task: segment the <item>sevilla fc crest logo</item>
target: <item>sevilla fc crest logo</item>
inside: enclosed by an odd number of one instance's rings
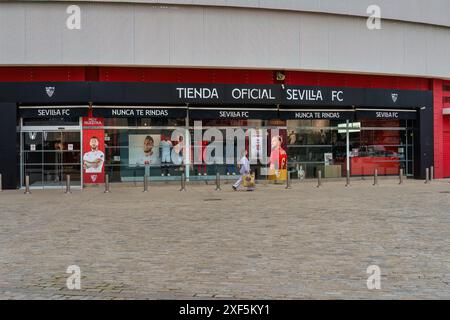
[[[97,179],[97,175],[91,175],[91,181],[95,183]]]
[[[391,96],[394,103],[397,102],[398,98],[398,94],[396,93],[392,93]]]
[[[55,91],[55,87],[45,87],[47,95],[50,97],[52,97]]]

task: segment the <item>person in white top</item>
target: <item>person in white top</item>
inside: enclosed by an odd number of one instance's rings
[[[83,167],[86,173],[101,173],[103,168],[104,160],[105,157],[103,152],[99,150],[98,151],[99,143],[99,139],[95,136],[94,136],[90,138],[90,143],[91,151],[88,152],[84,154],[83,159]]]
[[[239,171],[241,175],[234,185],[232,186],[233,190],[235,190],[236,191],[238,187],[242,184],[244,176],[250,173],[250,165],[249,161],[247,157],[247,150],[243,150],[241,153],[241,157],[242,156],[238,165],[240,170]]]
[[[165,175],[170,176],[171,153],[172,143],[169,136],[163,136],[163,138],[160,143],[161,147],[161,154],[162,160],[161,158],[162,166],[162,171],[161,175],[163,176]]]

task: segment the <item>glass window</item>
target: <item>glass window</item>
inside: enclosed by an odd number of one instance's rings
[[[269,179],[279,181],[284,180],[287,174],[286,167],[287,158],[286,149],[287,139],[285,126],[287,121],[281,120],[236,120],[226,119],[201,121],[202,129],[202,141],[194,141],[194,123],[199,123],[191,118],[189,131],[192,143],[190,160],[189,173],[191,180],[203,180],[219,172],[226,179],[235,179],[234,175],[240,175],[239,164],[245,149],[250,163],[250,169],[255,175],[256,179],[261,180]],[[222,150],[218,151],[210,143],[221,143]],[[213,141],[209,135],[213,133],[212,129],[217,130]]]
[[[398,175],[401,168],[404,169],[407,175],[413,175],[413,129],[413,121],[399,120],[362,120],[360,130],[350,133],[350,153],[351,175],[362,176],[373,175],[376,169],[379,175]]]
[[[141,181],[144,175],[148,174],[154,181],[176,179],[184,171],[191,180],[210,180],[217,172],[230,179],[239,174],[238,165],[243,148],[248,151],[252,171],[256,173],[256,179],[283,180],[289,170],[293,177],[315,178],[321,170],[323,178],[335,178],[344,177],[347,173],[347,139],[346,122],[341,120],[233,120],[229,119],[201,120],[202,136],[200,141],[194,142],[194,129],[195,119],[190,119],[188,129],[185,119],[144,119],[110,118],[105,120],[106,172],[110,174],[111,181],[134,182]],[[350,124],[349,137],[349,154],[350,174],[354,176],[373,175],[375,169],[382,175],[397,175],[400,168],[404,168],[406,174],[413,175],[414,161],[414,121],[392,120],[361,120]],[[215,128],[219,134],[213,142],[222,142],[222,151],[217,149],[210,153],[205,152],[212,139],[204,134]],[[176,128],[187,134],[182,141],[172,137],[172,133]],[[236,136],[229,137],[231,131],[234,135],[243,133],[240,142]]]
[[[71,184],[81,186],[81,150],[80,131],[75,131],[71,132],[67,131],[41,131],[37,132],[22,132],[22,152],[21,165],[23,170],[22,176],[30,175],[30,186],[35,187],[61,187],[67,175],[71,176]]]
[[[317,177],[319,169],[325,178],[337,178],[345,175],[346,165],[346,133],[338,129],[338,125],[344,123],[341,121],[319,120],[287,120],[287,127],[288,151],[288,162],[289,170],[293,172],[293,177]]]
[[[128,182],[135,183],[143,180],[144,175],[148,175],[151,181],[178,179],[182,171],[181,162],[174,161],[172,156],[173,150],[178,150],[179,139],[173,139],[172,132],[177,128],[184,131],[186,120],[182,119],[130,118],[105,118],[105,154],[106,158],[105,165],[105,171],[109,176],[111,182]]]

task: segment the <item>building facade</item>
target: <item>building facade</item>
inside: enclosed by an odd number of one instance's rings
[[[0,170],[5,188],[22,188],[28,176],[33,188],[59,187],[69,173],[73,184],[101,183],[107,173],[111,181],[136,183],[148,174],[153,180],[164,181],[178,179],[182,172],[191,180],[210,179],[218,172],[225,177],[237,173],[235,160],[226,162],[228,154],[238,155],[244,147],[254,157],[262,144],[264,155],[270,158],[275,136],[286,156],[279,169],[293,172],[294,176],[316,177],[320,170],[325,177],[359,176],[372,175],[376,169],[380,175],[397,175],[401,169],[410,177],[423,178],[427,167],[435,166],[435,178],[450,177],[450,19],[445,12],[450,12],[450,4],[445,1],[379,1],[382,16],[381,29],[371,30],[367,25],[369,1],[141,1],[45,1],[39,2],[13,1],[0,3],[0,151]],[[235,134],[240,130],[244,131],[244,146],[233,143],[214,153],[214,161],[209,161],[208,146],[230,132]],[[271,179],[271,163],[256,163],[252,165],[259,179]],[[209,128],[219,134],[211,138]]]

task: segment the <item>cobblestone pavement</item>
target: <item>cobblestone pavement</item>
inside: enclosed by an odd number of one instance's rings
[[[36,190],[30,195],[24,195],[22,191],[2,191],[0,195],[0,299],[262,299],[266,298],[283,299],[407,299],[450,299],[450,182],[434,181],[431,185],[409,180],[402,187],[394,180],[382,180],[376,188],[369,179],[354,181],[348,189],[342,181],[325,182],[320,189],[311,181],[293,185],[292,190],[285,190],[283,185],[259,185],[255,192],[232,192],[230,184],[222,185],[222,191],[216,192],[213,185],[188,185],[188,192],[179,192],[179,185],[162,184],[158,186],[150,185],[150,193],[143,193],[141,188],[113,186],[111,194],[104,194],[102,188],[90,188],[67,195],[60,190]],[[69,290],[66,286],[68,265],[78,265],[81,269],[81,290]],[[367,290],[368,265],[378,265],[381,269],[381,290]]]

